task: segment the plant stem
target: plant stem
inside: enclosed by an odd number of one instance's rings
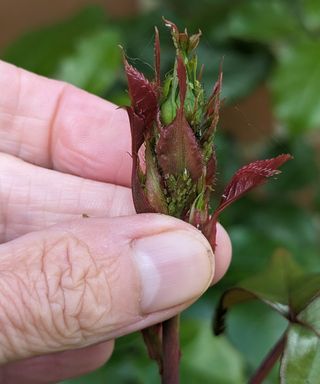
[[[176,314],[176,316],[164,322],[163,323],[163,332],[162,336],[163,350],[163,365],[162,380],[162,384],[179,384],[179,369],[180,353],[179,332],[180,316]]]
[[[162,371],[162,344],[161,340],[162,336],[162,323],[158,324],[154,325],[142,330],[143,339],[145,344],[146,345],[149,357],[157,362],[160,374]]]
[[[259,367],[252,377],[249,382],[249,384],[260,384],[264,380],[271,370],[274,365],[277,361],[283,352],[285,346],[286,338],[286,332],[285,332],[278,341],[268,354]]]

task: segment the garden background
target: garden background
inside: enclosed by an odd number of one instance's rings
[[[186,26],[191,33],[201,28],[203,35],[199,51],[199,62],[205,64],[204,81],[208,93],[216,80],[220,63],[223,58],[223,107],[216,139],[219,177],[217,195],[236,169],[247,162],[284,153],[291,153],[295,159],[283,167],[283,174],[238,202],[223,215],[221,221],[229,232],[233,243],[233,261],[226,277],[183,314],[181,331],[183,356],[181,363],[182,383],[244,384],[286,327],[286,321],[275,312],[256,302],[235,307],[228,317],[226,335],[217,337],[212,336],[212,319],[217,302],[222,292],[246,277],[252,276],[265,269],[272,256],[285,253],[289,255],[308,272],[320,272],[320,71],[320,2],[316,0],[164,0],[70,1],[16,0],[2,0],[0,4],[0,58],[37,73],[69,82],[120,105],[129,103],[119,44],[123,45],[132,63],[146,73],[152,74],[154,25],[159,26],[162,48],[162,74],[172,66],[173,50],[168,31],[163,25],[161,16],[173,21],[182,29]],[[133,384],[158,382],[156,365],[148,360],[140,334],[136,333],[119,339],[113,356],[107,365],[95,372],[80,378],[63,382],[64,384],[101,383]],[[277,366],[266,383],[277,383]]]

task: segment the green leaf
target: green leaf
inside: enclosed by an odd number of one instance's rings
[[[247,373],[251,376],[261,362],[285,331],[288,325],[287,321],[275,311],[270,311],[270,308],[256,300],[234,307],[230,312],[228,318],[228,330],[227,335],[229,339],[245,359],[247,364]]]
[[[71,83],[94,94],[102,95],[111,88],[117,79],[122,67],[120,51],[118,45],[121,40],[119,32],[114,28],[109,27],[95,32],[88,36],[85,36],[77,42],[74,52],[69,56],[62,58],[54,75],[55,78]]]
[[[296,315],[308,305],[310,301],[320,293],[320,274],[305,274],[301,268],[293,261],[288,253],[282,250],[278,250],[274,255],[269,266],[261,273],[240,283],[235,287],[228,290],[221,297],[216,313],[214,328],[215,333],[219,334],[224,331],[225,325],[225,315],[229,308],[239,303],[255,299],[259,299],[285,317],[289,319],[294,315]]]
[[[302,322],[305,325],[309,327],[320,337],[320,298],[318,297],[312,301],[298,316],[298,320]]]
[[[47,76],[52,76],[55,72],[59,64],[62,59],[69,56],[74,50],[79,40],[83,37],[89,34],[93,34],[97,29],[101,29],[105,23],[104,11],[98,7],[91,7],[83,10],[71,18],[56,24],[27,33],[6,49],[2,58],[7,61],[39,74]]]
[[[213,337],[211,333],[210,324],[209,320],[201,321],[193,321],[184,319],[182,323],[182,340],[183,350],[181,365],[181,383],[187,383],[200,382],[204,384],[210,384],[214,382],[222,384],[245,384],[244,371],[244,362],[241,356],[229,342],[225,337]],[[183,340],[187,335],[188,339],[189,343],[184,343]],[[190,333],[193,337],[188,337]]]
[[[319,35],[320,21],[318,16],[320,11],[320,4],[318,0],[295,0],[292,2],[291,0],[287,0],[288,4],[290,4],[295,14],[298,21],[299,21],[300,25],[304,30],[310,37],[316,37]]]
[[[273,77],[272,84],[275,108],[276,113],[279,119],[286,123],[291,131],[297,133],[303,132],[308,129],[314,129],[319,127],[320,123],[320,100],[319,96],[320,80],[320,44],[319,40],[313,40],[300,43],[292,46],[280,52],[279,59],[279,63]]]
[[[303,309],[307,310],[313,301],[312,300],[320,294],[320,274],[308,274],[299,279],[296,280],[290,292],[290,306],[296,314],[303,310]],[[304,316],[303,312],[298,316]]]
[[[226,291],[221,298],[217,309],[214,329],[216,334],[223,332],[225,325],[225,315],[228,309],[236,304],[255,299],[259,299],[285,316],[289,315],[290,291],[291,287],[296,279],[302,276],[303,273],[296,263],[294,263],[289,254],[284,251],[279,251],[274,255],[268,268],[259,274],[242,282],[237,286]]]
[[[290,326],[287,336],[287,341],[283,356],[281,363],[280,375],[281,379],[281,384],[299,384],[303,383],[314,384],[318,384],[320,375],[320,338],[313,332],[298,324],[294,324]],[[317,311],[318,318],[320,315],[319,311]]]
[[[243,2],[231,12],[226,28],[227,33],[231,36],[253,41],[265,42],[269,43],[270,40],[282,38],[292,34],[296,34],[298,22],[291,11],[292,5],[286,4],[286,1],[276,0],[260,1],[254,0],[251,0]]]

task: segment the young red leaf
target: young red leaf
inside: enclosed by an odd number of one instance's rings
[[[155,120],[156,118],[158,108],[157,103],[157,94],[154,85],[149,82],[145,77],[125,60],[124,61],[125,65],[125,69],[128,81],[129,97],[130,95],[131,103],[135,113],[141,118],[142,118],[145,124],[145,129],[148,129]]]
[[[187,80],[186,69],[181,55],[177,55],[177,74],[179,85],[180,109],[179,107],[181,113],[183,113],[187,87]]]
[[[155,211],[149,202],[143,189],[141,181],[139,176],[142,172],[140,168],[139,160],[138,156],[138,152],[144,140],[143,136],[144,124],[143,120],[137,115],[131,107],[127,107],[127,113],[128,113],[131,131],[132,147],[132,174],[131,178],[132,186],[132,192],[134,205],[137,213],[151,213]]]
[[[162,130],[157,145],[157,149],[158,161],[164,175],[171,175],[178,176],[185,173],[185,171],[189,172],[192,179],[197,180],[201,177],[203,170],[203,162],[202,155],[194,134],[190,126],[183,113],[178,112],[177,115],[173,122]]]
[[[156,163],[154,155],[152,151],[150,143],[147,140],[146,144],[145,157],[145,164],[146,168],[145,175],[145,194],[149,202],[152,207],[156,212],[164,214],[168,214],[168,209],[165,196],[164,197],[163,187]]]
[[[180,35],[177,25],[172,22],[163,18],[163,20],[165,24],[165,26],[171,29],[171,33],[173,41],[174,44],[177,49],[179,49],[179,45]]]
[[[253,188],[266,182],[267,178],[271,177],[282,172],[277,169],[287,161],[293,157],[288,154],[283,154],[274,158],[263,160],[258,160],[243,167],[237,171],[225,189],[219,205],[214,214],[216,216],[220,214],[225,208],[238,199],[244,194]]]
[[[133,154],[137,154],[140,148],[144,141],[144,130],[145,128],[143,119],[138,115],[137,115],[132,107],[126,107],[127,113],[128,113],[129,121],[131,132],[131,136],[132,146],[131,146]]]
[[[207,117],[210,122],[210,125],[208,129],[204,133],[202,141],[205,142],[209,140],[212,140],[212,136],[214,133],[216,129],[219,119],[220,101],[220,97],[222,85],[222,80],[223,76],[221,68],[220,70],[218,79],[216,82],[214,86],[212,94],[208,102],[206,114]]]
[[[161,78],[160,75],[160,45],[159,32],[156,26],[155,28],[155,33],[154,52],[154,56],[155,76],[155,82],[157,86],[157,90],[159,93],[160,87]]]
[[[206,180],[205,178],[206,184],[207,186],[211,186],[215,184],[216,170],[217,165],[216,154],[214,148],[212,150],[212,154],[210,158],[207,163],[206,170]]]
[[[203,233],[207,238],[213,249],[215,249],[216,243],[216,226],[219,215],[225,208],[237,200],[247,192],[253,188],[266,182],[268,178],[281,173],[278,168],[293,157],[288,154],[283,154],[274,158],[263,160],[259,160],[249,164],[239,169],[235,174],[225,189],[218,207],[208,221],[203,227]]]

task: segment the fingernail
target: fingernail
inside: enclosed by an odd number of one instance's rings
[[[147,237],[136,240],[133,245],[134,257],[141,280],[142,291],[141,296],[141,310],[145,313],[150,313],[166,309],[181,304],[198,297],[208,288],[213,277],[214,269],[213,255],[210,247],[205,238],[197,234],[194,236],[191,231],[179,230],[181,231],[170,231]]]

